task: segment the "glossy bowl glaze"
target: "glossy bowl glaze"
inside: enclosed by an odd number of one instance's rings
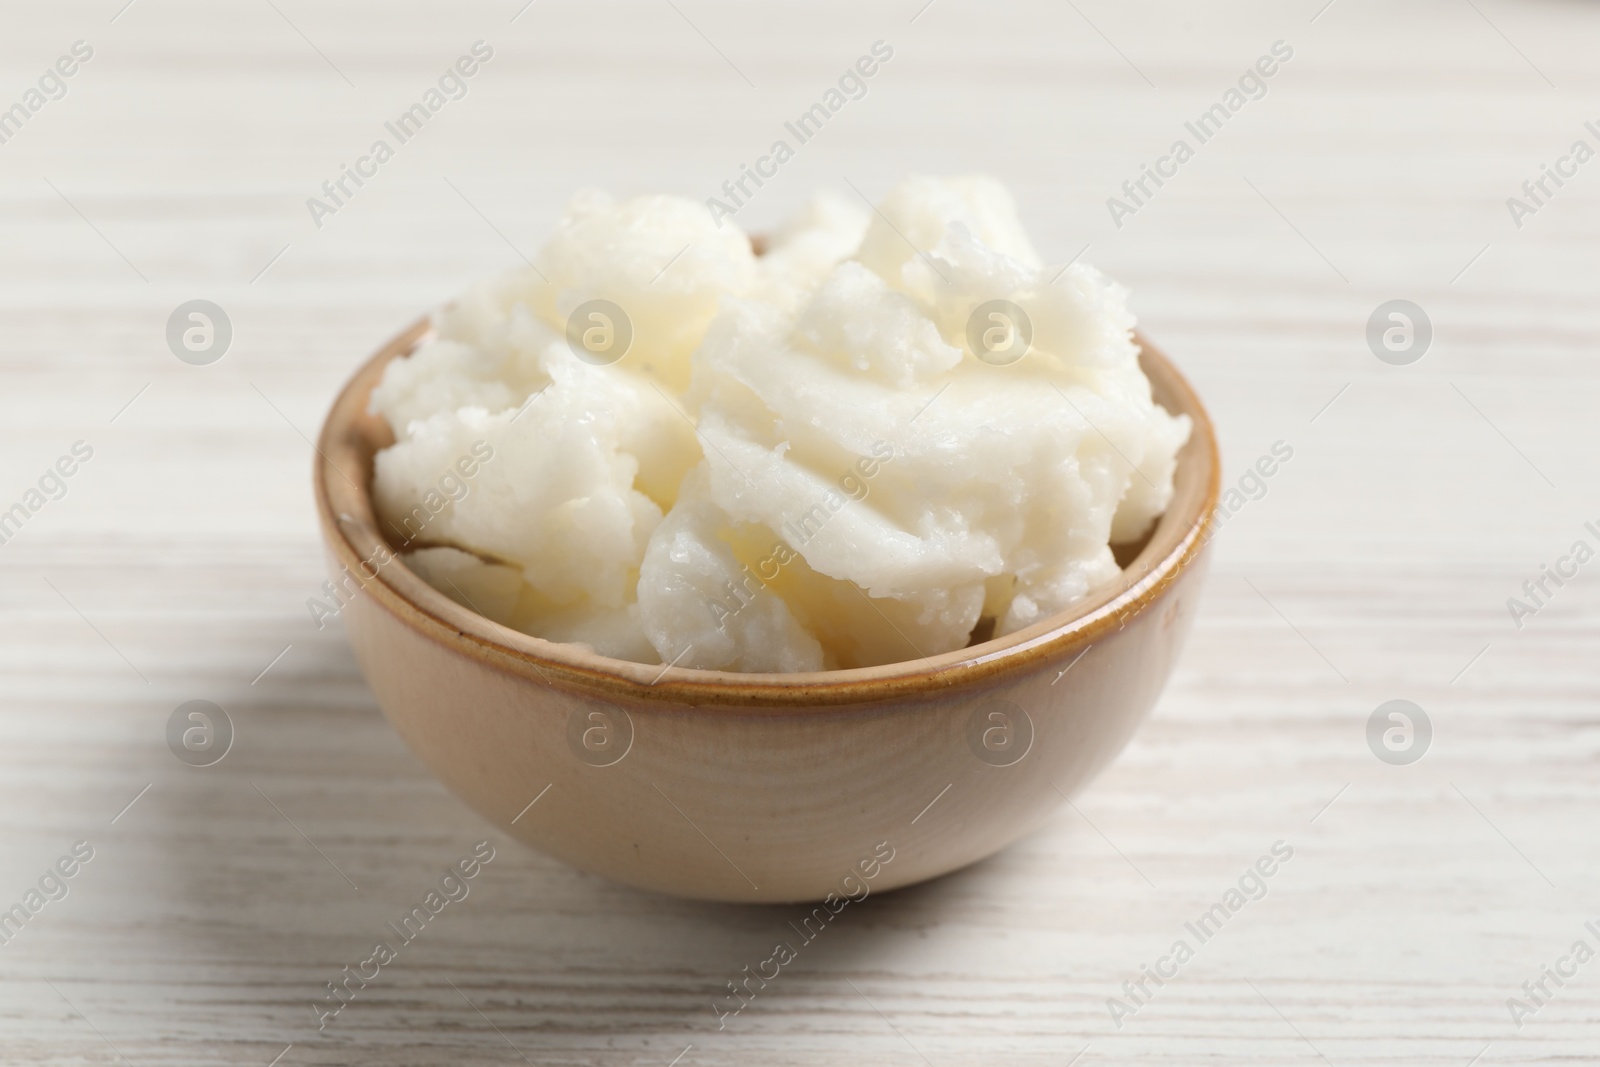
[[[578,868],[635,886],[698,898],[746,902],[815,900],[901,886],[947,873],[994,853],[1039,824],[1118,754],[1158,697],[1178,655],[1199,594],[1221,477],[1213,428],[1196,394],[1168,360],[1141,338],[1142,362],[1161,405],[1191,418],[1194,431],[1178,459],[1173,502],[1117,582],[1071,610],[1011,635],[941,655],[871,668],[804,674],[745,674],[628,663],[513,631],[460,606],[407,569],[380,532],[370,495],[374,454],[394,440],[385,421],[367,413],[368,398],[389,360],[407,356],[428,329],[421,321],[389,342],[361,368],[335,401],[320,436],[313,478],[330,573],[350,595],[340,614],[364,675],[390,720],[409,745],[453,791],[503,831]]]

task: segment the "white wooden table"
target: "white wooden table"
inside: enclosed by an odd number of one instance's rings
[[[8,508],[80,439],[94,454],[0,549],[0,907],[9,907],[80,839],[95,855],[0,951],[0,1060],[8,1064],[1068,1064],[1507,1064],[1600,1062],[1600,962],[1589,962],[1518,1028],[1506,1004],[1600,920],[1600,681],[1595,672],[1596,563],[1517,629],[1504,603],[1600,518],[1596,279],[1600,162],[1589,162],[1518,229],[1504,203],[1600,118],[1593,50],[1600,10],[1577,3],[1429,2],[1178,3],[771,5],[655,0],[611,6],[488,0],[466,4],[73,0],[0,12],[0,106],[9,107],[78,39],[95,54],[0,150],[0,508]],[[1086,258],[1132,286],[1144,328],[1181,361],[1213,408],[1233,481],[1280,439],[1295,455],[1225,528],[1186,660],[1151,719],[1112,770],[1041,832],[972,870],[860,905],[721,1032],[710,1004],[744,965],[765,957],[791,913],[662,900],[576,873],[498,836],[438,785],[384,724],[335,625],[318,632],[304,606],[323,578],[308,489],[310,436],[337,386],[375,344],[465,282],[531,255],[575,186],[709,196],[880,38],[895,56],[738,219],[768,227],[818,184],[879,195],[903,172],[991,171],[1010,181],[1046,255]],[[488,835],[500,853],[472,888],[321,1033],[310,1005],[448,865]],[[320,230],[303,204],[480,38],[495,57]],[[1119,230],[1104,204],[1281,38],[1295,56]],[[1295,857],[1119,1029],[1106,1006],[1279,839]],[[176,760],[163,733],[174,707],[194,698],[224,706],[237,733],[226,759],[202,770]],[[235,337],[220,363],[190,367],[167,351],[167,315],[195,297],[224,307]],[[1422,305],[1436,333],[1420,363],[1380,363],[1363,337],[1372,310],[1396,297]],[[1424,707],[1435,735],[1421,762],[1391,767],[1367,748],[1368,715],[1395,697]]]

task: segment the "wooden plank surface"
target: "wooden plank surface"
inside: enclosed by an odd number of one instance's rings
[[[76,0],[0,12],[0,106],[8,107],[79,39],[95,54],[0,150],[0,509],[9,507],[79,440],[94,454],[0,552],[0,906],[10,906],[80,839],[95,855],[0,953],[0,1060],[10,1064],[825,1064],[1512,1064],[1600,1062],[1600,962],[1588,962],[1518,1028],[1506,1002],[1600,924],[1594,563],[1518,630],[1505,603],[1599,519],[1595,271],[1600,162],[1589,162],[1518,228],[1504,203],[1600,121],[1592,52],[1600,11],[1572,2],[1109,3],[736,5],[722,0],[421,4]],[[423,309],[535,249],[576,186],[708,196],[880,38],[895,57],[738,219],[768,227],[818,185],[879,195],[902,173],[989,170],[1010,182],[1046,256],[1090,260],[1131,286],[1143,325],[1190,373],[1218,418],[1231,480],[1280,439],[1295,456],[1225,528],[1187,656],[1157,710],[1119,762],[1043,830],[975,869],[858,905],[723,1030],[711,1005],[780,936],[793,909],[701,905],[640,894],[570,870],[490,832],[405,751],[366,692],[337,625],[318,631],[304,607],[323,577],[309,494],[309,435],[354,364]],[[316,228],[303,203],[478,39],[495,50],[472,84],[339,213]],[[472,887],[321,1032],[311,1004],[433,880],[486,836],[498,853]],[[1252,100],[1119,230],[1104,203],[1280,39],[1295,53]],[[1294,858],[1119,1029],[1106,1006],[1280,839]],[[234,749],[210,769],[182,765],[163,737],[174,706],[215,700],[236,724]],[[166,350],[166,316],[194,297],[225,307],[236,337],[220,363],[188,367]],[[1421,763],[1389,767],[1367,749],[1367,717],[1394,697],[1425,707],[1436,735]],[[1421,304],[1436,332],[1421,362],[1390,367],[1366,348],[1367,316],[1394,297]]]

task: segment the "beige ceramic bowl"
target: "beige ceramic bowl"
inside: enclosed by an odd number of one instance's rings
[[[440,594],[407,569],[380,534],[369,492],[375,452],[393,442],[385,421],[367,413],[368,396],[389,360],[406,357],[428,328],[420,322],[383,347],[342,390],[322,430],[313,479],[329,563],[334,578],[360,590],[340,614],[363,672],[396,730],[447,785],[500,829],[573,866],[639,887],[693,897],[744,902],[812,900],[901,886],[941,875],[990,855],[1039,824],[1118,754],[1161,692],[1193,616],[1221,477],[1213,429],[1196,395],[1170,362],[1143,340],[1143,363],[1160,404],[1193,419],[1193,434],[1180,456],[1172,505],[1116,584],[1070,612],[1011,635],[945,654],[886,666],[810,674],[741,674],[636,664],[525,635],[494,623]]]

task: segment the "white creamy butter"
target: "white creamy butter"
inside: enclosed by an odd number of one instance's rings
[[[375,496],[389,534],[420,575],[447,595],[510,627],[619,658],[734,671],[782,672],[870,666],[962,648],[986,616],[1001,636],[1069,607],[1118,573],[1109,544],[1139,539],[1170,501],[1175,457],[1190,424],[1156,406],[1137,359],[1125,291],[1089,267],[1045,265],[1029,243],[1007,192],[990,178],[905,180],[872,212],[836,197],[820,196],[758,256],[732,223],[715,226],[699,203],[660,196],[622,201],[581,193],[532,269],[477,286],[435,317],[437,338],[389,366],[371,401],[398,439],[377,457]],[[610,301],[597,337],[632,334],[625,355],[611,363],[569,343],[568,318],[594,300]]]

